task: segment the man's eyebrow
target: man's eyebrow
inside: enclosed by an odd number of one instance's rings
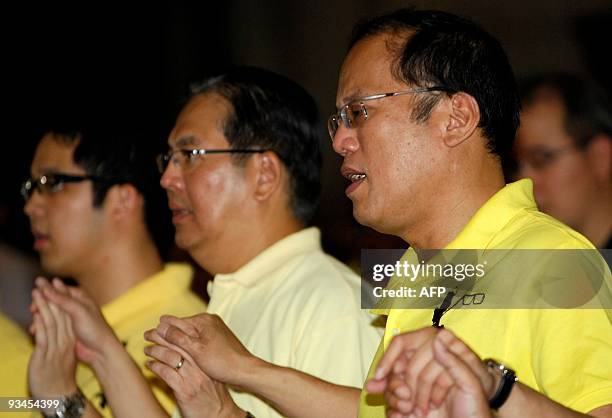
[[[192,146],[196,144],[197,140],[195,136],[191,135],[187,136],[180,137],[176,142],[175,145],[178,148],[182,148],[188,146]]]
[[[343,96],[342,102],[340,105],[340,107],[350,103],[361,97],[364,97],[365,95],[361,89],[357,89],[349,95],[344,97]]]

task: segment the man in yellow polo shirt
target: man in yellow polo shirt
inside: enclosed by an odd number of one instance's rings
[[[593,249],[592,245],[579,234],[536,210],[530,180],[504,186],[501,162],[510,150],[518,122],[518,98],[511,68],[499,43],[475,24],[446,13],[405,9],[365,22],[355,29],[350,50],[341,69],[337,98],[338,114],[331,116],[329,125],[335,151],[344,157],[342,173],[353,181],[347,190],[357,220],[380,231],[397,235],[418,249]],[[494,357],[514,369],[523,383],[512,386],[511,372],[499,377],[479,361],[472,371],[481,379],[486,397],[502,416],[575,416],[573,410],[608,417],[612,400],[612,369],[608,360],[612,356],[611,323],[605,310],[450,310],[443,315],[442,324],[466,342],[479,357]],[[434,387],[442,367],[435,362],[433,346],[439,331],[431,327],[432,310],[392,310],[388,314],[385,336],[370,373],[375,379],[366,386],[373,392],[385,392],[386,401],[365,391],[361,397],[360,417],[380,417],[393,413],[437,416],[442,410],[452,416],[452,409],[432,410],[440,403],[453,401],[451,388],[447,399],[436,399]],[[537,265],[542,273],[552,265]],[[377,361],[388,348],[377,371]]]
[[[192,271],[189,266],[175,263],[164,263],[159,249],[166,246],[172,226],[163,222],[167,213],[163,196],[158,187],[154,159],[136,137],[109,130],[108,120],[102,126],[94,126],[52,129],[45,133],[37,146],[31,166],[31,178],[23,184],[22,192],[34,239],[34,248],[39,252],[42,266],[49,275],[73,278],[89,294],[127,351],[145,374],[157,399],[169,412],[175,408],[175,401],[169,388],[155,378],[145,365],[143,332],[156,324],[162,314],[173,312],[178,315],[188,315],[205,311],[205,303],[190,291]],[[37,344],[30,362],[30,390],[33,396],[41,398],[64,396],[69,398],[68,402],[79,402],[78,389],[86,399],[87,408],[93,407],[103,416],[112,417],[105,391],[91,369],[83,364],[51,373],[48,359],[62,357],[59,350],[65,349],[66,356],[74,356],[74,348],[62,347],[60,336],[54,343],[42,344],[40,335],[36,335]],[[41,311],[39,304],[37,333],[50,330],[46,321],[41,321]],[[40,292],[35,291],[35,302],[41,302]],[[164,234],[163,225],[167,225],[168,234]],[[48,339],[55,334],[47,332]],[[75,330],[80,324],[73,324]]]

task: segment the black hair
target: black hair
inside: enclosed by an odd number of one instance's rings
[[[364,38],[385,34],[395,35],[404,43],[399,50],[393,74],[400,81],[420,87],[439,85],[445,86],[451,92],[464,92],[472,96],[478,104],[481,113],[479,125],[488,141],[488,148],[505,162],[510,155],[515,135],[519,122],[520,102],[515,78],[507,57],[501,45],[495,38],[471,21],[446,12],[404,8],[388,14],[358,23],[353,30],[349,48]],[[427,120],[431,111],[441,96],[437,94],[418,98],[413,118],[418,121]]]
[[[558,97],[565,109],[565,129],[578,147],[585,147],[597,134],[605,134],[612,139],[612,101],[604,89],[592,80],[574,74],[564,73],[535,74],[521,82],[521,96],[524,105],[528,105],[534,101],[540,92],[550,92]]]
[[[73,158],[74,163],[83,168],[87,174],[102,178],[105,181],[93,181],[93,207],[101,207],[110,188],[116,184],[132,184],[142,196],[144,201],[143,215],[146,227],[163,259],[167,259],[168,254],[173,241],[173,230],[166,196],[159,184],[160,177],[155,164],[155,149],[152,142],[139,133],[123,126],[110,126],[106,123],[97,126],[87,123],[79,125],[57,123],[43,130],[43,134],[51,134],[54,140],[74,147]]]
[[[320,145],[322,129],[317,108],[314,100],[306,90],[296,83],[285,77],[267,70],[253,67],[237,67],[221,75],[192,86],[191,98],[203,94],[216,93],[229,103],[232,109],[224,122],[224,134],[231,147],[239,149],[252,148],[261,148],[270,150],[276,153],[287,169],[290,180],[289,191],[291,208],[296,218],[304,224],[309,224],[317,208],[320,194],[320,176],[322,161]],[[247,157],[243,154],[235,157],[239,162]]]

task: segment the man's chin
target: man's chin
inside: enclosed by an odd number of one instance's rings
[[[41,255],[40,260],[41,267],[47,277],[48,276],[49,278],[54,277],[65,277],[69,276],[69,275],[64,267],[62,262],[53,257]]]

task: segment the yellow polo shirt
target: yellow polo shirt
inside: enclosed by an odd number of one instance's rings
[[[337,384],[361,387],[381,335],[381,331],[371,325],[373,316],[360,308],[360,278],[342,263],[323,252],[320,246],[320,231],[314,227],[293,234],[272,245],[233,274],[217,275],[209,286],[210,301],[208,312],[219,315],[248,350],[258,357],[278,365],[296,369]],[[237,405],[259,418],[280,416],[275,410],[258,398],[247,393],[230,391]]]
[[[17,397],[28,397],[27,378],[27,371],[29,358],[33,350],[31,340],[23,330],[0,311],[0,397],[14,398]],[[4,415],[14,417],[27,417],[32,414],[29,412],[0,412],[0,416]]]
[[[452,309],[443,316],[442,323],[464,341],[482,358],[492,357],[499,360],[515,370],[520,381],[563,405],[581,412],[586,412],[612,402],[612,324],[610,320],[610,310],[592,309]],[[482,206],[459,234],[446,248],[457,249],[593,249],[593,245],[580,234],[554,219],[538,211],[533,197],[531,180],[523,180],[507,185]],[[385,333],[369,372],[369,376],[373,375],[377,364],[394,335],[431,326],[432,309],[392,309],[385,312],[388,316]],[[366,418],[385,417],[385,405],[380,396],[368,394],[364,390],[361,395],[359,416]],[[534,267],[544,272],[550,267],[544,262]],[[608,269],[605,285],[610,290],[610,273]]]
[[[144,339],[143,335],[144,331],[154,328],[158,325],[160,316],[164,314],[170,314],[182,317],[204,312],[206,308],[205,302],[190,290],[192,270],[188,264],[168,263],[163,270],[129,290],[114,300],[102,307],[102,312],[105,318],[117,336],[124,344],[128,352],[140,367],[146,378],[150,380],[153,393],[168,412],[172,412],[177,407],[171,391],[160,379],[155,377],[145,366],[147,359],[143,351],[145,346],[149,344]],[[85,396],[98,410],[104,417],[113,417],[103,392],[92,370],[83,364],[79,364],[77,371],[77,384]]]

